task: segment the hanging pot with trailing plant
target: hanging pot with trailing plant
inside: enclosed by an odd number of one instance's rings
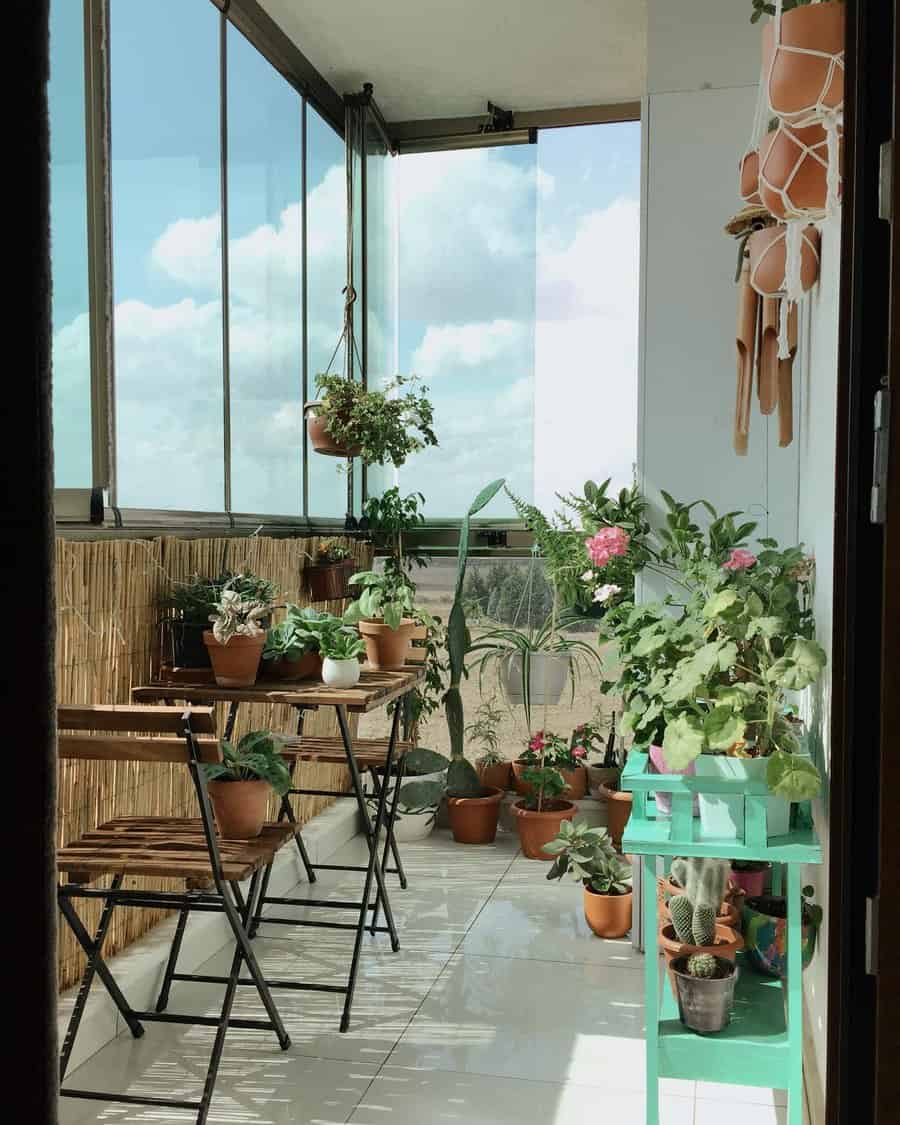
[[[310,600],[316,602],[344,600],[349,594],[349,580],[357,568],[350,546],[337,539],[321,539],[317,544],[313,562],[306,566],[302,572],[302,579]]]

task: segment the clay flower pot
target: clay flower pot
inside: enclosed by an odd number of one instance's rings
[[[337,443],[331,436],[326,427],[326,423],[318,412],[319,403],[308,403],[305,408],[307,431],[310,443],[315,452],[329,456],[346,458],[358,456],[360,451],[359,447],[344,447]]]
[[[410,647],[411,637],[417,626],[413,619],[404,619],[397,629],[392,629],[382,621],[364,618],[358,622],[358,629],[366,644],[367,660],[373,670],[400,670],[404,668]]]
[[[755,149],[744,154],[739,164],[739,193],[744,202],[749,205],[761,205],[759,190],[759,153]]]
[[[311,601],[316,602],[345,599],[349,594],[348,580],[356,571],[356,562],[349,559],[333,563],[315,564],[306,567],[302,572],[305,585]]]
[[[562,793],[563,799],[571,801],[583,800],[587,793],[587,775],[583,766],[579,765],[572,769],[556,767],[566,783],[566,788]],[[523,796],[528,796],[533,792],[533,787],[522,779],[522,772],[535,767],[524,762],[517,760],[512,763],[513,781],[513,786],[516,792]]]
[[[236,781],[210,780],[207,786],[219,834],[224,839],[251,839],[259,835],[265,822],[269,796],[271,789],[267,781],[261,780],[248,780]]]
[[[487,765],[482,765],[475,763],[479,780],[484,787],[491,789],[497,788],[504,792],[510,788],[511,778],[511,765],[508,761]]]
[[[282,682],[290,682],[309,679],[316,680],[321,679],[322,665],[322,658],[318,652],[310,652],[293,661],[281,658],[263,661],[260,670],[260,679]]]
[[[513,806],[512,811],[516,818],[516,824],[523,853],[527,858],[551,862],[554,857],[544,852],[543,847],[558,835],[561,821],[574,819],[577,809],[573,803],[563,800],[546,801],[541,811],[525,809],[524,802],[516,802]]]
[[[589,792],[598,799],[604,799],[601,792],[601,786],[614,787],[618,784],[623,768],[619,766],[608,767],[595,765],[585,765],[587,775],[588,787]]]
[[[447,797],[448,816],[454,840],[462,844],[488,844],[494,841],[497,830],[500,806],[504,792],[498,788],[487,789],[480,797]]]
[[[262,654],[266,639],[265,630],[253,637],[241,635],[232,636],[226,644],[221,644],[216,640],[212,630],[204,631],[203,638],[209,652],[216,683],[220,686],[231,687],[252,686],[256,681]]]
[[[658,880],[658,918],[663,925],[671,921],[667,898],[676,895],[684,893],[682,888],[670,878]],[[717,909],[716,923],[736,930],[740,930],[741,916],[741,909],[727,894]]]
[[[734,928],[716,923],[715,929],[715,940],[713,945],[705,946],[696,946],[681,942],[677,937],[674,927],[670,922],[660,928],[658,936],[659,946],[665,958],[671,981],[673,992],[676,988],[675,978],[671,971],[671,964],[674,959],[680,957],[688,957],[696,953],[709,953],[732,962],[736,961],[736,954],[743,946],[743,938]]]
[[[825,129],[817,122],[803,128],[783,123],[764,138],[759,148],[758,177],[759,193],[762,203],[771,214],[778,219],[795,218],[819,219],[825,216],[827,209],[828,144]],[[840,142],[838,148],[838,166],[840,169]]]
[[[784,295],[786,284],[785,275],[787,251],[786,242],[786,227],[779,225],[755,231],[750,235],[747,244],[750,261],[750,284],[756,292],[765,297],[779,297]],[[811,225],[804,228],[801,238],[800,275],[802,289],[807,292],[818,278],[820,237],[815,227]]]
[[[836,110],[842,105],[844,93],[844,48],[845,4],[835,2],[800,6],[782,14],[779,47],[775,49],[775,25],[773,20],[764,26],[762,35],[763,57],[763,73],[767,78],[768,100],[772,113],[787,121],[808,121],[820,115],[823,110]]]
[[[520,760],[514,760],[511,764],[512,779],[514,791],[523,796],[529,796],[533,787],[522,780],[522,776],[523,772],[531,768],[537,768],[532,764],[527,763]]]
[[[584,908],[585,918],[590,928],[595,935],[602,938],[622,938],[631,930],[633,897],[631,893],[620,895],[603,895],[593,891],[590,887],[584,885]]]
[[[607,804],[607,825],[610,836],[616,849],[621,851],[623,835],[631,814],[632,806],[632,792],[609,788],[605,783],[600,785],[600,794]]]

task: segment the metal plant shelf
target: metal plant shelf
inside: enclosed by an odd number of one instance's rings
[[[649,773],[649,755],[632,751],[622,777],[622,787],[633,792],[632,814],[623,837],[623,852],[641,857],[644,925],[647,1076],[647,1125],[658,1125],[658,1081],[660,1077],[781,1088],[788,1090],[788,1125],[803,1125],[802,1063],[801,865],[822,863],[822,850],[814,831],[803,827],[786,835],[767,837],[766,828],[767,787],[763,782]],[[660,995],[660,958],[651,954],[657,947],[657,863],[662,855],[667,870],[673,856],[771,861],[776,889],[783,885],[786,871],[788,972],[785,981],[757,975],[743,954],[738,954],[738,976],[731,1022],[720,1034],[700,1035],[682,1025],[668,972]],[[744,803],[743,836],[737,839],[705,836],[692,808],[696,793],[740,797]],[[654,793],[671,793],[671,815],[658,814]]]

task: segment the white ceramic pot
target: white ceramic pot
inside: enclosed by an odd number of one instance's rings
[[[446,781],[446,771],[439,771],[423,775],[406,775],[401,786],[401,802],[398,806],[394,829],[395,839],[399,842],[408,842],[423,839],[430,835],[436,824],[438,805],[434,805],[424,809],[407,809],[402,802],[402,787],[408,783],[422,781]],[[371,778],[367,775],[365,780],[366,790],[370,794],[367,798],[368,810],[373,821],[377,811],[377,801],[372,792]],[[393,800],[396,778],[392,778],[388,787],[386,811],[385,816],[389,813]]]
[[[567,654],[545,653],[531,653],[528,680],[531,706],[556,705],[560,700],[570,674],[570,658]],[[523,687],[523,658],[521,654],[515,653],[507,658],[502,679],[505,694],[510,704],[524,704]]]
[[[744,797],[699,793],[698,800],[702,831],[704,835],[726,839],[742,839],[744,832]],[[738,758],[722,755],[701,754],[695,761],[696,777],[711,777],[748,782],[753,781],[765,781],[767,760],[763,758]],[[770,796],[766,799],[767,835],[771,837],[785,835],[790,831],[790,802],[780,797]]]
[[[359,681],[361,667],[358,659],[336,660],[325,656],[322,667],[322,679],[327,686],[338,688],[348,688],[353,686]]]

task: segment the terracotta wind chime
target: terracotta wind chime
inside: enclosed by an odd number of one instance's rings
[[[733,445],[739,456],[747,453],[754,377],[760,410],[765,416],[778,411],[780,446],[788,446],[793,439],[792,366],[798,341],[798,303],[818,279],[821,253],[820,224],[837,213],[840,204],[841,180],[844,31],[844,5],[833,0],[802,5],[783,12],[783,0],[776,0],[774,17],[763,30],[761,78],[751,144],[740,162],[740,194],[746,206],[726,225],[726,232],[738,239],[737,388]]]

